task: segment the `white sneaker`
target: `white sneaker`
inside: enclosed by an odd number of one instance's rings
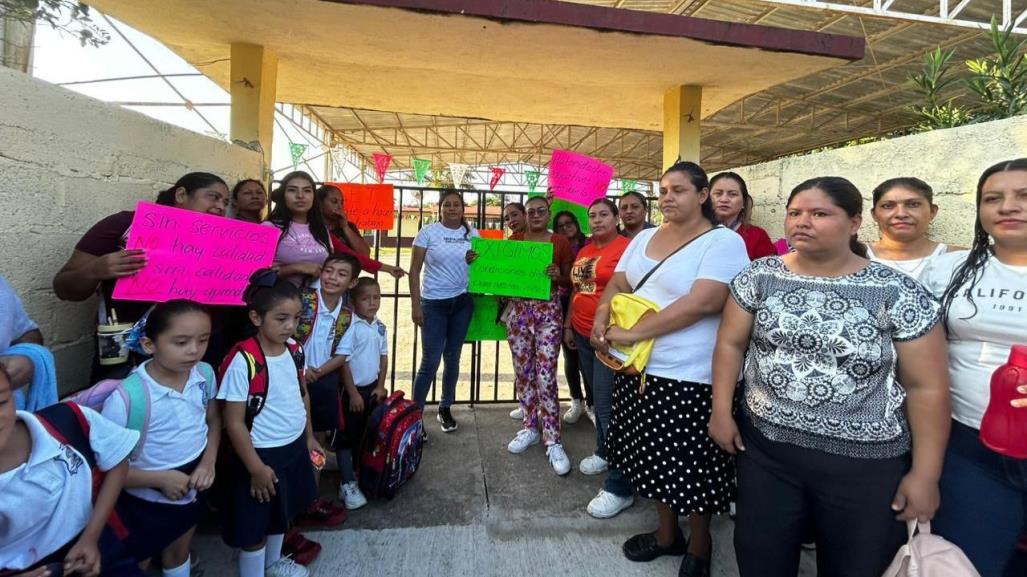
[[[534,429],[522,429],[517,434],[513,440],[508,445],[508,452],[516,454],[523,453],[529,446],[537,444],[540,439],[540,433]]]
[[[584,411],[584,409],[582,401],[577,399],[572,399],[570,407],[563,417],[564,422],[571,424],[577,423]]]
[[[309,573],[308,569],[303,566],[298,564],[289,557],[285,556],[280,558],[269,566],[265,568],[265,577],[307,577]]]
[[[591,500],[587,507],[587,511],[591,516],[601,519],[612,518],[635,503],[633,496],[622,497],[601,489],[595,498]]]
[[[547,447],[547,455],[554,470],[559,476],[567,475],[570,471],[571,467],[571,463],[561,444],[557,443]]]
[[[582,474],[590,476],[600,474],[608,470],[608,462],[597,455],[593,454],[581,461],[579,465],[579,469]]]
[[[343,502],[347,510],[355,510],[367,505],[367,500],[361,491],[356,480],[348,483],[340,484],[339,493],[339,500]]]
[[[589,419],[594,427],[596,426],[596,417],[594,407],[586,406],[585,409],[586,414]]]
[[[523,420],[524,415],[524,411],[522,407],[519,407],[510,412],[510,418],[519,421]]]

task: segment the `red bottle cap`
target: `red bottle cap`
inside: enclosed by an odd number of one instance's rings
[[[1009,363],[1018,367],[1027,368],[1027,345],[1012,345],[1009,358]]]

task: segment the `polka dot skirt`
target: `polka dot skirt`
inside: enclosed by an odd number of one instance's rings
[[[662,502],[681,515],[692,513],[722,513],[727,511],[735,490],[735,474],[733,457],[718,448],[707,434],[712,402],[712,389],[707,385],[647,376],[644,395],[639,394],[641,376],[629,376],[618,373],[615,378],[612,415],[607,435],[608,460],[629,478],[640,496]]]

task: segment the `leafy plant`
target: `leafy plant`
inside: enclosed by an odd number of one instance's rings
[[[913,105],[912,110],[922,119],[917,128],[924,131],[942,128],[949,128],[969,123],[974,120],[974,116],[963,107],[954,105],[951,100],[943,101],[942,92],[953,84],[958,82],[958,79],[949,74],[950,68],[950,61],[954,53],[953,49],[944,50],[937,48],[924,56],[924,71],[911,74],[910,79],[925,99],[927,105],[921,106]]]
[[[100,47],[110,41],[110,34],[104,29],[96,25],[91,18],[89,6],[81,2],[70,0],[0,0],[0,15],[11,20],[30,23],[35,22],[42,22],[61,32],[70,34],[78,39],[82,46]]]
[[[966,86],[981,99],[982,105],[980,116],[986,120],[1013,117],[1027,112],[1027,55],[1025,51],[1027,39],[1014,37],[1011,28],[1000,30],[994,17],[991,22],[990,37],[996,53],[991,57],[969,60],[965,63],[971,74],[966,81]]]

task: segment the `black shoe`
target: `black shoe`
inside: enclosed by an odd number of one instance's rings
[[[710,577],[711,573],[711,562],[712,552],[703,558],[687,553],[683,559],[678,573],[679,577]]]
[[[679,530],[673,543],[667,547],[662,547],[658,544],[655,533],[638,534],[630,538],[623,544],[622,549],[626,558],[636,562],[648,562],[664,555],[684,555],[687,551],[687,541]]]
[[[439,407],[437,415],[437,419],[441,425],[442,431],[448,433],[456,430],[458,427],[457,423],[451,414],[450,408],[446,407]]]

